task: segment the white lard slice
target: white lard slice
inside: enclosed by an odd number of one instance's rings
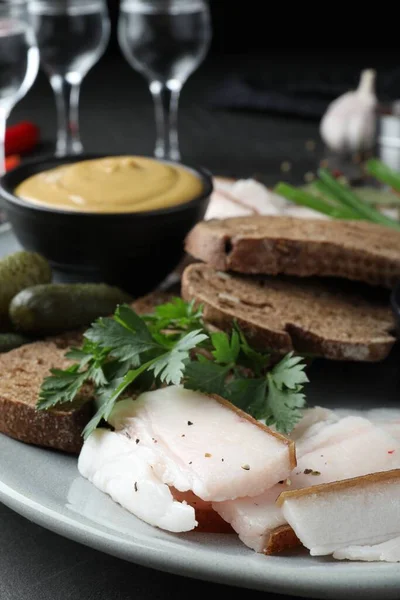
[[[241,179],[234,183],[230,190],[230,194],[252,209],[258,214],[265,215],[277,215],[282,214],[284,208],[291,203],[283,197],[278,195],[271,191],[263,184],[253,179]]]
[[[117,433],[104,429],[96,429],[84,443],[78,462],[78,468],[81,475],[89,480],[100,490],[110,495],[113,500],[142,520],[150,524],[172,532],[181,532],[193,530],[197,525],[194,509],[189,505],[179,502],[174,499],[168,486],[161,482],[155,475],[151,465],[154,460],[149,450],[136,444],[122,433]]]
[[[225,195],[217,190],[215,190],[212,195],[210,202],[205,215],[204,220],[217,219],[223,219],[231,217],[236,217],[247,216],[256,214],[254,210],[242,203],[235,202]]]
[[[204,501],[221,501],[248,495],[258,495],[281,480],[287,478],[295,465],[294,443],[259,423],[227,402],[177,386],[169,386],[163,389],[145,393],[135,400],[120,401],[109,419],[117,431],[123,431],[133,439],[140,440],[138,445],[151,449],[154,459],[151,464],[155,474],[161,481],[183,492],[190,490]]]
[[[400,469],[397,469],[304,489],[296,491],[283,493],[277,503],[282,507],[283,515],[304,546],[310,550],[312,556],[332,554],[344,548],[355,546],[371,546],[385,542],[400,536]]]
[[[299,457],[303,455],[341,442],[347,439],[351,435],[361,434],[370,430],[373,426],[369,420],[358,416],[349,416],[337,421],[333,420],[325,421],[321,424],[317,423],[311,426],[296,442],[296,452]]]
[[[333,553],[333,558],[340,560],[365,561],[368,562],[400,562],[400,537],[398,537],[385,542],[371,546],[352,546],[338,550]]]
[[[367,474],[376,471],[384,471],[400,467],[400,443],[379,427],[373,425],[370,421],[357,417],[347,417],[335,423],[328,421],[318,423],[313,421],[316,413],[307,416],[311,425],[308,429],[303,430],[303,436],[298,438],[297,444],[298,462],[289,479],[289,485],[284,481],[256,497],[249,497],[218,503],[213,503],[213,507],[223,519],[230,523],[241,539],[246,545],[258,552],[263,552],[268,546],[271,534],[276,528],[286,524],[285,516],[276,501],[283,491],[305,488],[316,484],[327,483]],[[320,413],[321,418],[329,418],[329,414]],[[313,430],[317,433],[313,436],[309,433]],[[304,448],[312,451],[303,453]]]
[[[338,417],[351,416],[361,416],[369,420],[376,425],[380,427],[399,441],[400,441],[400,409],[396,408],[375,408],[367,411],[347,409],[338,409],[334,411]]]
[[[320,406],[317,406],[303,410],[303,417],[288,436],[296,442],[304,440],[314,436],[317,432],[328,424],[339,421],[339,418],[334,411]],[[299,457],[299,451],[296,447],[296,453]]]

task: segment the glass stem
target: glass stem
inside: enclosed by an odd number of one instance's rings
[[[0,108],[0,176],[6,173],[5,158],[5,147],[6,125],[8,116],[8,112],[4,108]]]
[[[64,156],[70,154],[79,154],[83,152],[83,147],[80,140],[79,123],[79,108],[80,80],[73,83],[69,82],[66,78],[59,75],[55,75],[50,78],[50,82],[55,94],[58,117],[58,126],[56,152],[56,156]]]
[[[155,81],[151,82],[150,88],[154,101],[155,108],[156,128],[157,139],[154,153],[156,157],[169,160],[179,161],[181,157],[180,155],[178,137],[178,121],[177,123],[179,98],[182,85],[174,80],[173,83],[168,82],[166,83]]]

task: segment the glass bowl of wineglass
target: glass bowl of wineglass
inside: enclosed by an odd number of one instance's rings
[[[28,2],[24,0],[8,0],[0,2],[0,175],[5,172],[5,152],[4,148],[6,124],[7,119],[11,111],[17,102],[22,99],[31,87],[37,76],[39,65],[39,55],[28,9]]]
[[[56,152],[57,157],[72,154],[80,154],[83,150],[79,129],[79,97],[82,80],[88,72],[98,61],[106,49],[110,34],[110,25],[106,0],[30,0],[30,10],[40,52],[41,65],[48,78],[55,94],[58,117],[58,126]]]
[[[120,13],[118,25],[118,40],[124,56],[131,66],[143,74],[148,80],[150,91],[154,99],[157,137],[154,154],[158,158],[179,161],[181,157],[179,146],[177,125],[179,96],[183,85],[191,74],[195,71],[204,59],[208,51],[212,35],[212,31],[209,7],[207,0],[121,0]]]

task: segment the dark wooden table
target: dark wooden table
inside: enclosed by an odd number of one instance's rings
[[[113,558],[57,536],[31,523],[0,505],[0,600],[155,600],[163,598],[191,598],[198,594],[205,597],[215,593],[234,599],[246,596],[247,600],[270,599],[276,596],[187,579],[151,570]],[[318,124],[313,121],[305,121],[261,114],[210,110],[207,100],[208,94],[226,71],[225,62],[210,59],[192,78],[183,89],[180,118],[181,146],[184,160],[202,164],[218,175],[245,177],[260,173],[270,184],[280,177],[280,164],[289,159],[293,164],[292,178],[301,182],[304,173],[315,168],[321,145],[313,152],[306,149],[306,140],[318,140]],[[152,102],[144,80],[132,71],[121,58],[100,62],[87,77],[83,84],[81,100],[82,140],[87,151],[122,152],[151,154],[154,142],[154,127]],[[32,90],[13,112],[10,123],[25,119],[33,120],[40,126],[45,144],[43,151],[49,151],[55,135],[55,110],[51,89],[42,74]],[[263,60],[252,61],[248,68],[255,70],[263,68]],[[247,59],[240,59],[243,66]]]

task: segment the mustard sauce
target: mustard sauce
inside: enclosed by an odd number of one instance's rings
[[[193,172],[178,165],[164,163],[150,158],[134,156],[123,156],[86,160],[64,165],[33,175],[21,183],[15,190],[16,195],[28,202],[43,206],[82,212],[110,213],[137,212],[160,209],[181,204],[193,199],[203,191],[203,183]]]

